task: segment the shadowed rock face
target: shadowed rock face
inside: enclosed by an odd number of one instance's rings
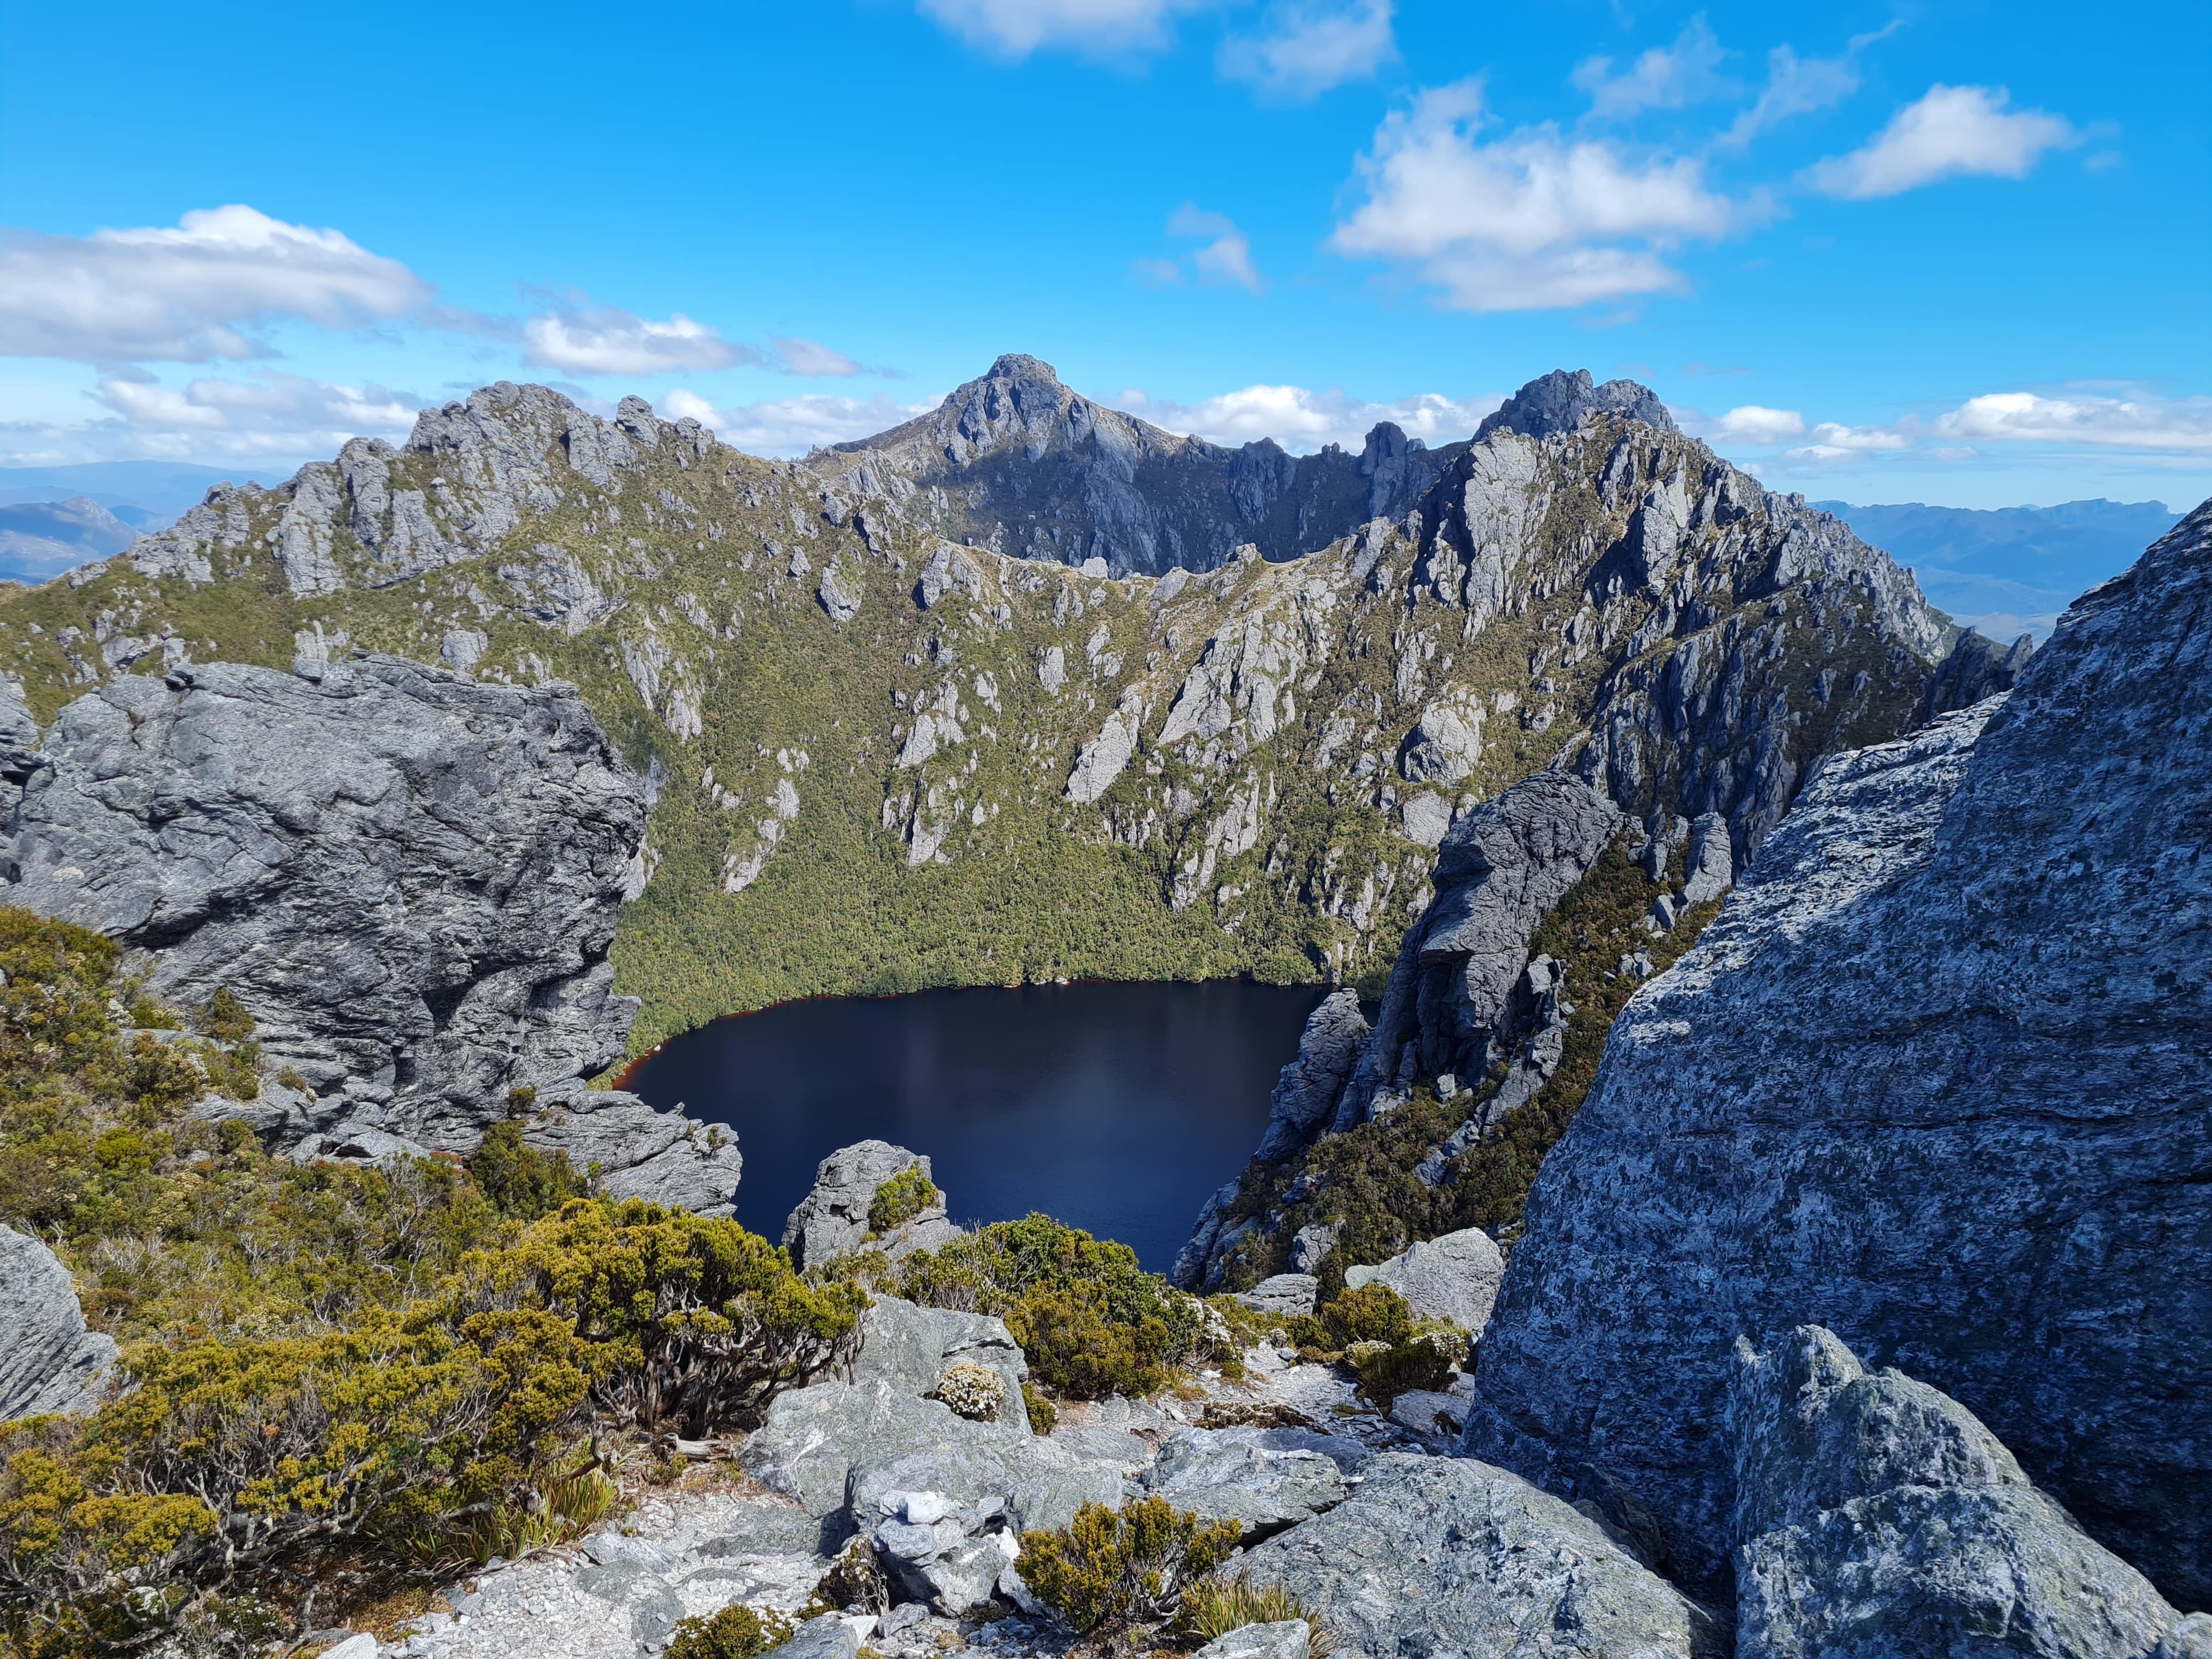
[[[1098,556],[1115,575],[1217,569],[1246,543],[1278,562],[1322,548],[1375,518],[1396,518],[1409,510],[1465,441],[1430,450],[1388,422],[1374,427],[1357,455],[1332,444],[1313,455],[1292,456],[1268,439],[1233,449],[1171,433],[1074,394],[1041,359],[1016,354],[1000,356],[986,374],[956,389],[938,410],[882,434],[818,452],[805,464],[839,487],[890,499],[908,519],[1008,554],[1078,565]]]
[[[10,1228],[0,1226],[0,1422],[49,1413],[85,1413],[95,1408],[107,1390],[109,1375],[118,1356],[112,1338],[88,1331],[69,1271],[42,1243]]]
[[[2008,698],[1826,765],[1692,955],[1640,992],[1613,1030],[1601,1076],[1568,1135],[1543,1166],[1488,1334],[1463,1449],[1567,1491],[1599,1469],[1659,1513],[1683,1570],[1706,1584],[1723,1579],[1729,1456],[1718,1431],[1735,1341],[1817,1319],[1875,1363],[1892,1362],[1959,1400],[2000,1436],[2037,1484],[2183,1606],[2212,1597],[2212,503],[2151,548],[2131,571],[2079,600]]]

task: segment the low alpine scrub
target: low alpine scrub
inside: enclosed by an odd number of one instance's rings
[[[712,1615],[684,1619],[673,1626],[665,1650],[666,1659],[747,1659],[790,1641],[794,1629],[789,1620],[772,1612],[763,1615],[740,1605],[732,1605]]]
[[[867,1223],[872,1232],[879,1235],[888,1233],[914,1218],[939,1200],[939,1191],[917,1165],[908,1167],[880,1185],[871,1201]]]
[[[1118,1512],[1095,1503],[1082,1504],[1065,1530],[1024,1532],[1016,1569],[1031,1593],[1080,1635],[1161,1623],[1177,1615],[1186,1594],[1227,1560],[1242,1532],[1237,1522],[1212,1521],[1174,1508],[1165,1498],[1157,1496],[1125,1503]]]
[[[1184,1595],[1176,1622],[1182,1633],[1208,1642],[1249,1626],[1302,1620],[1309,1626],[1311,1659],[1328,1659],[1335,1650],[1318,1617],[1286,1588],[1271,1584],[1255,1585],[1243,1579],[1211,1577],[1193,1584]]]

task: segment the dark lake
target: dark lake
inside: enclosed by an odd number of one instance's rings
[[[1164,1272],[1182,1246],[1204,1198],[1242,1169],[1264,1129],[1269,1093],[1322,988],[1223,982],[1106,983],[933,991],[884,999],[814,999],[718,1021],[679,1036],[640,1062],[626,1085],[650,1103],[733,1127],[744,1160],[736,1211],[745,1225],[775,1240],[824,1155],[854,1140],[878,1138],[928,1155],[957,1222],[1010,1219],[1036,1210],[1133,1247],[1146,1267]]]

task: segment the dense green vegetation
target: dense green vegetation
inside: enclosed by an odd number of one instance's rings
[[[220,997],[193,1035],[138,994],[107,939],[64,924],[0,910],[0,1219],[52,1242],[87,1290],[88,1316],[118,1337],[132,1388],[88,1419],[28,1419],[0,1427],[0,1632],[38,1658],[131,1649],[168,1635],[220,1649],[305,1623],[333,1563],[344,1557],[389,1577],[552,1540],[603,1518],[614,1500],[608,1473],[627,1432],[749,1425],[775,1391],[818,1370],[849,1347],[864,1297],[852,1285],[805,1285],[780,1251],[729,1222],[574,1195],[528,1222],[574,1175],[498,1139],[477,1170],[449,1159],[398,1160],[383,1168],[302,1167],[264,1153],[243,1124],[195,1119],[185,1109],[215,1087],[237,1085],[250,1037]]]
[[[1166,1621],[1177,1614],[1186,1593],[1224,1563],[1239,1541],[1241,1528],[1236,1522],[1212,1522],[1176,1509],[1158,1496],[1126,1502],[1118,1512],[1095,1503],[1082,1504],[1066,1529],[1024,1533],[1017,1569],[1030,1590],[1079,1633],[1115,1632]]]
[[[1642,950],[1660,971],[1684,955],[1720,907],[1717,901],[1690,909],[1668,933],[1653,936],[1641,925],[1659,889],[1629,856],[1625,839],[1609,846],[1531,939],[1531,955],[1551,955],[1561,964],[1571,1013],[1559,1065],[1546,1085],[1456,1160],[1443,1182],[1432,1188],[1417,1179],[1414,1170],[1497,1088],[1498,1078],[1445,1103],[1419,1087],[1407,1105],[1346,1133],[1325,1137],[1286,1164],[1248,1167],[1231,1218],[1279,1216],[1276,1224],[1249,1235],[1237,1254],[1235,1283],[1245,1285],[1286,1267],[1289,1242],[1299,1228],[1315,1222],[1342,1221],[1338,1248],[1324,1267],[1324,1294],[1340,1287],[1344,1262],[1381,1262],[1415,1241],[1479,1225],[1509,1244],[1517,1231],[1523,1203],[1543,1158],[1564,1134],[1595,1081],[1607,1031],[1643,980],[1617,969],[1621,957]]]
[[[878,1189],[870,1204],[868,1220],[871,1231],[878,1235],[885,1234],[913,1219],[940,1198],[939,1191],[917,1165],[897,1173]]]
[[[684,1619],[673,1627],[665,1652],[667,1659],[746,1659],[787,1642],[794,1632],[790,1621],[773,1613],[763,1615],[737,1603],[708,1616]]]
[[[900,1267],[888,1289],[926,1304],[1000,1316],[1024,1350],[1037,1382],[1062,1395],[1085,1400],[1155,1393],[1205,1348],[1205,1317],[1198,1304],[1140,1267],[1131,1249],[1034,1213],[1022,1220],[990,1224],[934,1252],[917,1254]]]

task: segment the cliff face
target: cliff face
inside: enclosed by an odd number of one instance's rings
[[[2212,505],[2208,503],[2119,578],[2080,599],[2007,697],[1827,765],[1690,957],[1638,994],[1612,1032],[1596,1087],[1539,1178],[1480,1358],[1480,1398],[1462,1449],[1565,1491],[1624,1490],[1657,1513],[1692,1578],[1719,1579],[1730,1475],[1718,1431],[1733,1344],[1817,1319],[1860,1351],[1921,1376],[1978,1413],[2090,1531],[2187,1606],[2212,1597],[2212,1413],[2201,1385],[2212,1356]]]
[[[312,1152],[380,1151],[394,1139],[465,1152],[526,1088],[541,1115],[532,1137],[599,1158],[617,1190],[659,1191],[708,1209],[726,1205],[738,1173],[734,1152],[690,1145],[680,1119],[663,1123],[629,1097],[591,1095],[581,1081],[622,1055],[636,1002],[613,995],[609,954],[618,905],[642,883],[643,789],[570,687],[486,685],[393,659],[303,659],[296,672],[226,665],[179,667],[165,678],[126,675],[65,708],[33,760],[7,830],[5,902],[88,927],[151,954],[150,991],[195,1009],[227,988],[253,1017],[270,1078],[297,1074],[237,1109],[276,1140]],[[599,1123],[604,1132],[581,1145],[574,1120]]]
[[[1267,439],[1233,449],[1172,433],[1082,398],[1062,385],[1050,366],[1030,356],[1006,355],[983,376],[957,387],[938,410],[878,435],[817,452],[805,463],[836,491],[893,501],[903,516],[938,534],[1015,556],[1078,565],[1100,557],[1112,575],[1217,569],[1245,543],[1282,562],[1321,548],[1373,520],[1405,514],[1465,442],[1429,450],[1387,422],[1373,428],[1358,455],[1333,445],[1311,456],[1294,457]]]

